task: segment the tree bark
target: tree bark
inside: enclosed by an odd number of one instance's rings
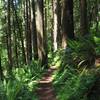
[[[7,32],[7,47],[8,59],[9,69],[9,73],[12,69],[13,65],[13,61],[12,58],[13,60],[12,55],[12,46],[11,33],[11,0],[8,0],[7,9],[7,26],[8,24],[7,29],[8,27]]]
[[[37,36],[38,50],[38,56],[40,60],[42,63],[42,65],[47,65],[47,54],[45,46],[46,48],[46,43],[45,45],[46,41],[46,33],[44,33],[44,15],[43,4],[43,0],[37,0],[37,5],[36,3],[37,10],[36,23],[37,28],[36,26],[37,30]]]
[[[44,23],[44,30],[43,35],[44,37],[43,42],[45,53],[44,57],[44,61],[43,61],[46,69],[47,67],[48,69],[48,56],[47,58],[48,52],[48,45],[47,41],[48,27],[48,20],[47,15],[48,13],[46,8],[45,7],[47,7],[43,5],[43,9],[44,7],[43,11],[44,15],[43,13],[43,17],[44,21],[43,19]],[[46,3],[46,0],[42,1],[45,3]],[[49,0],[47,3],[49,4]]]
[[[31,32],[30,24],[31,22],[31,18],[30,5],[30,0],[26,0],[26,46],[27,60],[27,64],[30,64],[32,59],[32,42],[31,39],[32,41]]]
[[[60,43],[61,35],[60,31],[61,25],[61,18],[60,14],[61,16],[60,7],[60,1],[58,0],[53,0],[53,15],[54,13],[53,20],[53,25],[54,23],[53,27],[54,25],[53,30],[53,45],[54,51],[56,51],[58,47],[59,41]]]
[[[81,33],[83,36],[88,34],[88,24],[87,11],[87,0],[80,0],[80,23]]]
[[[26,57],[24,45],[24,41],[22,32],[21,25],[20,25],[18,17],[17,12],[13,3],[13,0],[12,0],[12,4],[14,12],[17,25],[18,30],[20,37],[21,44],[22,48],[22,56],[24,64],[26,64]],[[16,3],[15,4],[16,6]]]
[[[53,11],[54,17],[53,15],[54,19],[53,17],[54,21],[52,22],[54,23],[53,27],[54,25],[53,30],[53,46],[55,52],[57,49],[57,40],[58,28],[58,17],[57,12],[58,8],[57,7],[57,2],[58,4],[57,0],[53,0]]]
[[[18,40],[17,36],[15,23],[15,18],[13,14],[13,31],[14,35],[13,33],[14,43],[14,48],[15,60],[15,66],[18,67],[19,66],[18,57],[19,59],[18,50]]]
[[[0,47],[0,79],[3,80],[3,73],[1,61],[1,56],[2,52]]]
[[[66,42],[67,38],[72,39],[74,39],[74,29],[73,16],[73,0],[64,0],[63,3],[63,8],[62,21],[62,47],[65,48],[66,48],[67,44]]]
[[[34,59],[37,60],[38,58],[38,51],[37,40],[37,36],[36,25],[36,21],[35,8],[35,4],[34,0],[32,0],[32,10],[33,14],[32,25],[32,30],[33,38],[32,36],[33,43],[33,47],[34,55]]]
[[[61,4],[61,0],[58,0],[57,8],[58,8],[57,12],[58,16],[58,33],[57,38],[58,48],[62,47],[61,46],[62,41],[60,40],[62,40],[61,31],[61,18],[62,20],[61,11],[62,8]]]
[[[32,58],[32,42],[31,39],[32,41],[31,32],[30,24],[31,22],[31,18],[30,5],[30,0],[26,0],[26,46],[27,60],[27,64],[29,64],[31,62]]]

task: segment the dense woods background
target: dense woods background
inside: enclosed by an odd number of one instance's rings
[[[95,66],[100,66],[98,63],[100,60],[100,0],[0,0],[0,77],[1,81],[0,86],[0,96],[1,100],[37,100],[35,95],[35,91],[38,86],[36,81],[41,78],[43,73],[51,66],[55,66],[60,70],[55,73],[54,84],[55,91],[57,96],[58,100],[100,100],[100,96],[95,93],[97,99],[91,99],[91,92],[94,85],[95,87],[95,82],[97,81],[100,74],[100,69]],[[100,88],[96,90],[100,93]],[[83,83],[87,81],[87,83]],[[76,90],[76,94],[74,94],[75,92]]]

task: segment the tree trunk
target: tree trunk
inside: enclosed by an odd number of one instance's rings
[[[38,53],[37,40],[37,35],[36,26],[36,22],[35,9],[35,4],[34,0],[32,0],[32,10],[33,14],[32,25],[32,30],[33,38],[32,36],[33,43],[33,47],[34,55],[34,59],[37,60],[38,58]]]
[[[8,0],[7,11],[7,23],[8,27],[6,28],[8,28],[7,33],[7,47],[8,57],[9,69],[9,73],[11,71],[13,66],[12,55],[12,46],[11,33],[11,0]]]
[[[53,0],[53,15],[54,13],[53,18],[54,16],[53,20],[54,18],[53,25],[54,23],[53,27],[54,25],[53,32],[53,48],[55,52],[57,49],[57,40],[58,28],[58,16],[57,12],[58,8],[57,9],[58,4],[58,0]]]
[[[45,38],[46,40],[45,36],[46,38],[46,34],[44,32],[44,15],[43,4],[43,0],[37,0],[37,6],[36,4],[37,8],[37,14],[36,19],[37,31],[37,35],[38,49],[38,54],[39,58],[42,63],[42,65],[46,65],[47,63],[47,55],[45,47],[46,45],[44,47],[44,45],[46,42]]]
[[[31,30],[30,26],[31,18],[30,19],[31,15],[30,12],[31,14],[30,9],[30,0],[26,0],[26,45],[27,59],[27,64],[31,64],[30,63],[32,59],[32,44],[31,39],[32,41],[31,34]]]
[[[18,15],[17,15],[17,12],[15,8],[14,4],[13,4],[13,10],[14,10],[15,18],[16,19],[17,27],[18,28],[19,36],[20,36],[21,46],[22,46],[22,58],[23,58],[23,62],[24,62],[24,64],[26,64],[26,54],[25,54],[25,48],[24,48],[24,39],[23,39],[22,29],[21,29],[21,26],[19,22]],[[16,3],[15,4],[16,5]],[[13,0],[12,0],[13,1]],[[13,2],[12,3],[13,3]]]
[[[64,0],[63,3],[63,8],[62,21],[62,47],[65,48],[66,48],[67,44],[66,42],[67,38],[72,39],[74,39],[74,29],[73,16],[73,0]]]
[[[0,79],[3,80],[3,73],[1,61],[1,56],[2,52],[1,51],[1,47],[0,50]]]
[[[56,51],[58,47],[59,41],[60,43],[61,35],[60,31],[61,23],[61,18],[60,14],[61,16],[60,7],[60,1],[58,0],[53,0],[53,15],[54,13],[53,18],[53,25],[54,23],[53,27],[54,25],[53,30],[53,45],[54,51]]]
[[[99,23],[99,19],[98,16],[99,18],[98,13],[98,4],[99,4],[98,0],[95,0],[95,15],[96,27],[96,31],[95,31],[97,34],[98,30]]]
[[[58,10],[57,9],[58,19],[58,31],[57,40],[58,48],[62,47],[61,46],[62,41],[61,38],[62,40],[61,33],[61,17],[62,19],[61,12],[62,7],[61,4],[61,0],[58,0],[57,6]]]
[[[15,18],[13,14],[13,31],[14,35],[13,33],[14,43],[14,48],[15,60],[15,66],[18,67],[19,66],[18,57],[19,59],[18,50],[18,40],[16,31],[16,27],[14,23],[15,23]]]
[[[81,33],[83,36],[87,34],[88,34],[88,24],[87,11],[87,0],[80,0],[80,23]]]
[[[44,61],[43,61],[46,68],[48,67],[48,56],[47,58],[48,50],[48,46],[47,41],[48,27],[48,20],[47,16],[48,12],[47,11],[49,10],[46,9],[46,5],[44,6],[43,4],[44,8],[43,6],[44,10],[43,8],[44,15],[43,16],[44,21],[43,19],[44,23],[44,30],[43,35],[44,37],[43,42],[45,53],[44,57]],[[46,0],[44,0],[45,5],[46,4]],[[47,4],[49,4],[49,1],[47,1]]]

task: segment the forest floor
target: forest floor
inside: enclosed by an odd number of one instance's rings
[[[43,76],[42,78],[38,83],[39,86],[37,90],[37,94],[39,98],[39,100],[56,100],[56,98],[54,90],[52,84],[53,79],[52,74],[58,69],[54,67],[50,67],[47,71]]]
[[[38,95],[39,100],[56,100],[55,92],[53,86],[52,87],[53,76],[52,78],[53,73],[58,69],[55,67],[50,67],[46,72],[46,74],[45,72],[41,80],[39,80],[38,84],[38,88],[36,92],[37,92],[37,97]],[[99,99],[98,94],[100,94],[100,79],[98,80],[97,80],[93,87],[91,89],[89,93],[88,94],[89,97],[96,98],[98,99],[96,100],[100,100],[100,97]],[[95,62],[96,67],[97,66],[100,66],[100,58],[97,58]],[[94,100],[96,99],[92,99]]]

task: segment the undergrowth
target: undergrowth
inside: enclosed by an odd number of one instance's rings
[[[90,91],[94,84],[97,79],[97,71],[93,69],[89,70],[84,68],[84,69],[80,71],[67,66],[67,70],[66,68],[62,73],[57,72],[59,73],[55,73],[57,74],[55,77],[54,84],[53,84],[55,88],[57,95],[56,93],[57,97],[57,100],[88,100],[87,96],[89,91]]]
[[[5,77],[3,81],[1,82],[0,83],[0,100],[38,100],[36,96],[36,91],[35,91],[37,88],[37,80],[39,80],[41,78],[44,71],[44,69],[39,62],[40,61],[33,61],[29,66],[25,66],[18,68],[20,67],[16,68],[13,68],[12,73],[12,75],[8,75],[5,71]]]
[[[84,38],[80,38],[72,41],[70,40],[68,41],[68,45],[66,49],[59,50],[53,54],[52,64],[55,64],[55,66],[58,62],[59,69],[60,70],[55,73],[54,78],[53,85],[55,89],[57,97],[57,100],[91,100],[88,97],[88,95],[95,83],[98,79],[98,72],[100,71],[99,67],[98,70],[95,65],[95,59],[98,54],[99,56],[99,48],[98,44],[99,39],[97,38],[86,37],[84,40]],[[50,63],[51,65],[51,62]]]

